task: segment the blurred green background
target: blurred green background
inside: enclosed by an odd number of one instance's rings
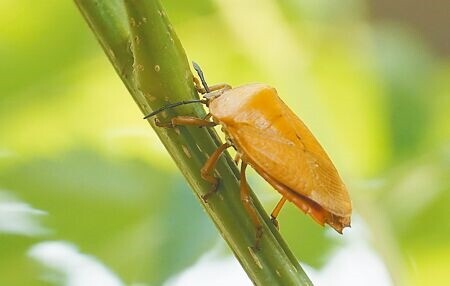
[[[353,228],[342,237],[320,227],[293,206],[288,206],[280,215],[281,232],[300,261],[318,272],[326,268],[333,254],[359,243],[371,248],[388,273],[388,285],[446,285],[450,265],[450,30],[448,2],[395,1],[253,0],[200,0],[190,1],[162,0],[188,56],[201,64],[210,83],[227,82],[234,86],[251,82],[266,82],[276,87],[280,95],[312,130],[333,159],[351,193],[355,211]],[[173,163],[122,84],[72,1],[0,0],[0,285],[84,285],[69,283],[69,270],[78,269],[87,261],[105,267],[119,284],[99,282],[91,285],[160,285],[188,267],[213,248],[225,249],[216,231]],[[253,173],[251,183],[269,212],[278,199],[277,193]],[[345,259],[349,267],[340,269],[340,275],[350,275],[353,266],[364,267],[364,261],[347,254]]]

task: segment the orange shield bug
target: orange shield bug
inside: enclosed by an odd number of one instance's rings
[[[170,128],[181,125],[209,127],[221,125],[226,137],[226,143],[222,144],[208,159],[201,170],[202,177],[213,185],[212,191],[203,196],[204,201],[217,189],[218,180],[213,174],[216,162],[223,151],[232,146],[237,152],[237,161],[241,160],[240,184],[241,198],[244,206],[261,236],[261,225],[250,198],[245,172],[247,165],[251,166],[274,188],[283,196],[271,214],[272,221],[278,227],[277,217],[286,200],[290,201],[321,225],[328,224],[340,234],[345,227],[350,226],[352,207],[347,190],[331,160],[311,132],[278,96],[275,89],[265,84],[249,84],[234,88],[225,84],[208,87],[200,67],[193,63],[202,83],[202,88],[198,79],[194,77],[194,82],[199,93],[204,94],[202,99],[179,102],[158,109],[145,117],[150,117],[168,108],[191,103],[203,103],[210,109],[205,119],[187,116],[178,116],[165,123],[154,120],[158,126]]]

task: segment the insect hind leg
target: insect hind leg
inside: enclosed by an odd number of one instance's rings
[[[241,162],[240,183],[240,194],[243,205],[256,229],[256,237],[255,242],[254,249],[259,250],[259,246],[260,240],[263,234],[262,224],[259,218],[256,210],[252,202],[250,195],[250,190],[246,178],[245,172],[247,165],[245,162]]]
[[[282,197],[274,209],[271,214],[271,220],[272,222],[279,231],[279,224],[277,220],[277,218],[279,214],[287,199],[286,197]]]

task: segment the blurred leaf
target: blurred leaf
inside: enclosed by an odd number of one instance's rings
[[[443,64],[436,69],[433,75],[433,79],[427,87],[427,92],[430,96],[430,100],[432,108],[432,124],[430,129],[423,140],[427,140],[427,146],[429,149],[440,148],[441,144],[447,144],[447,148],[450,148],[450,118],[449,114],[450,106],[450,61],[441,63]]]
[[[376,62],[380,72],[380,75],[386,83],[386,92],[385,94],[387,102],[389,121],[391,128],[390,134],[392,147],[392,160],[395,162],[406,159],[410,156],[419,152],[424,143],[424,135],[430,126],[430,95],[426,93],[426,87],[430,80],[430,71],[432,70],[434,62],[423,43],[405,31],[395,26],[390,26],[384,27],[380,26],[375,34],[376,53],[377,57]]]
[[[448,219],[448,210],[450,203],[450,183],[448,179],[450,172],[450,153],[446,153],[440,154],[441,158],[437,158],[432,161],[431,166],[425,166],[432,172],[426,177],[422,176],[423,184],[417,183],[421,188],[411,188],[410,196],[417,196],[416,201],[421,201],[420,207],[416,208],[409,212],[407,219],[402,221],[397,219],[401,223],[396,227],[396,231],[400,231],[399,236],[405,246],[420,245],[429,247],[428,242],[433,241],[433,247],[440,247],[447,246],[450,235],[450,222]],[[410,203],[408,207],[413,207],[415,204]],[[420,174],[415,173],[416,176]]]
[[[211,0],[203,0],[191,1],[188,5],[184,5],[180,8],[180,2],[176,0],[164,0],[162,2],[169,15],[169,19],[174,19],[173,23],[175,24],[180,23],[184,24],[196,18],[205,16],[211,14],[215,12],[215,8]],[[204,36],[203,32],[200,28],[199,30],[195,31],[194,32]]]
[[[71,1],[46,1],[36,6],[34,1],[23,0],[19,2],[10,1],[0,6],[0,40],[1,44],[0,53],[0,72],[2,95],[0,99],[0,109],[4,109],[16,92],[21,91],[35,84],[56,77],[69,66],[78,62],[82,57],[92,53],[92,47],[95,43],[90,36],[81,29],[82,22],[76,9]],[[36,98],[43,98],[48,96],[44,93],[35,94]],[[29,101],[30,97],[21,99]],[[14,101],[19,100],[15,97]]]
[[[42,238],[54,240],[65,240],[77,244],[83,252],[91,253],[114,270],[126,281],[136,281],[153,282],[158,284],[190,264],[203,252],[210,247],[215,236],[207,219],[181,179],[138,160],[120,159],[102,156],[87,149],[80,149],[46,158],[37,158],[3,170],[0,175],[0,186],[12,190],[26,201],[31,201],[35,207],[48,212],[45,225],[52,229],[54,233]],[[31,274],[27,268],[26,251],[36,239],[19,239],[10,235],[1,235],[0,253],[12,255],[11,259],[18,260],[16,272],[10,272],[10,267],[1,267],[0,276],[7,282],[19,272]],[[0,264],[8,265],[10,261],[2,259]],[[164,264],[164,272],[160,269]]]

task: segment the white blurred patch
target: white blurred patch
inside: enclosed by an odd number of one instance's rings
[[[377,253],[372,249],[367,241],[368,235],[368,231],[362,221],[356,218],[351,229],[345,231],[345,236],[338,236],[345,241],[343,246],[334,252],[330,257],[327,264],[321,270],[316,270],[309,266],[302,264],[303,267],[315,286],[339,286],[343,285],[348,286],[358,286],[362,285],[369,286],[389,286],[393,285],[388,272],[383,262]],[[194,285],[198,286],[209,285],[222,286],[222,285],[245,286],[253,285],[237,261],[234,257],[221,257],[217,255],[217,249],[214,249],[203,256],[191,267],[166,282],[163,286],[175,286]]]
[[[66,242],[52,241],[54,242],[44,242],[36,244],[29,250],[28,255],[50,269],[56,272],[53,279],[58,285],[61,280],[56,278],[63,278],[63,285],[70,286],[119,286],[124,285],[118,277],[98,260],[93,256],[80,253],[76,247]],[[51,277],[47,275],[45,277]]]
[[[15,234],[29,236],[35,236],[48,234],[49,230],[41,226],[38,218],[46,214],[46,212],[33,208],[28,204],[21,201],[9,193],[5,191],[0,190],[0,233]]]
[[[205,254],[192,266],[176,276],[168,280],[163,286],[184,286],[188,285],[203,286],[208,286],[212,285],[217,286],[227,286],[231,285],[236,286],[251,286],[253,285],[248,277],[240,265],[234,257],[228,256],[224,257],[219,255],[221,246],[217,246],[212,250]]]
[[[352,219],[352,228],[346,229],[344,235],[338,237],[344,240],[344,245],[333,253],[326,264],[322,269],[318,270],[313,269],[309,266],[305,266],[305,270],[313,282],[315,286],[326,286],[330,285],[337,286],[350,286],[354,285],[377,286],[391,286],[393,283],[388,271],[381,258],[371,247],[368,241],[370,237],[370,232],[364,223],[358,216],[354,215]],[[330,230],[330,235],[338,235],[334,231]]]
[[[0,149],[0,159],[2,158],[6,158],[15,156],[16,154],[13,152],[9,150],[5,149]]]

